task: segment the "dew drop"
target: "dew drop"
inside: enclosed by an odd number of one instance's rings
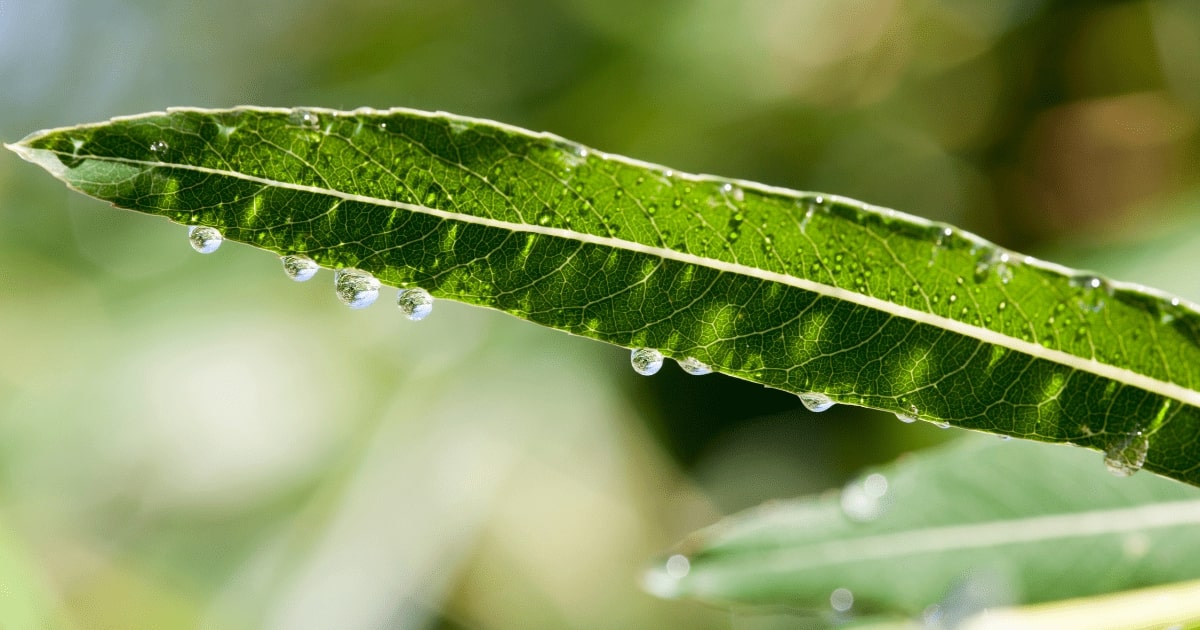
[[[397,305],[399,309],[409,320],[418,321],[425,319],[432,311],[434,299],[429,292],[421,288],[413,288],[409,289],[401,289],[397,296]]]
[[[1104,460],[1109,472],[1118,477],[1128,477],[1139,471],[1143,467],[1149,446],[1148,439],[1142,432],[1138,431],[1131,434],[1116,436],[1106,447]]]
[[[849,589],[843,588],[837,588],[830,594],[830,605],[837,613],[846,613],[852,608],[854,601],[853,593]]]
[[[294,109],[289,118],[290,122],[293,124],[309,130],[317,130],[320,124],[319,117],[314,113],[308,110],[302,109]]]
[[[150,151],[156,153],[163,153],[168,150],[168,145],[165,141],[159,140],[154,140],[149,146]]]
[[[317,272],[319,268],[318,264],[311,259],[304,256],[287,255],[280,258],[285,273],[288,277],[297,282],[303,282],[311,279]]]
[[[352,309],[362,309],[374,303],[379,295],[380,282],[370,273],[352,268],[340,269],[335,272],[335,291],[339,299]]]
[[[654,375],[660,370],[664,362],[664,358],[661,352],[655,349],[647,348],[636,348],[631,351],[631,364],[634,370],[639,374],[646,376]]]
[[[951,425],[949,422],[943,421],[930,421],[930,423],[940,429],[949,429]]]
[[[807,392],[799,395],[801,402],[809,411],[816,412],[822,412],[834,406],[836,403],[825,394],[814,392]]]
[[[204,226],[189,226],[188,231],[188,237],[191,247],[196,251],[203,254],[209,254],[214,252],[219,248],[223,241],[223,237],[220,231],[214,227]]]
[[[677,579],[681,579],[687,576],[690,572],[690,561],[686,556],[679,554],[674,554],[667,559],[665,568],[668,575],[673,578]]]
[[[895,414],[898,419],[905,423],[915,423],[919,418],[919,409],[914,405],[910,405],[907,411]]]
[[[887,477],[880,473],[873,473],[862,478],[851,481],[843,488],[839,499],[841,508],[844,515],[851,520],[858,522],[866,522],[873,521],[881,515],[887,506],[886,500],[889,484]]]
[[[1081,274],[1070,279],[1071,286],[1076,287],[1082,290],[1078,303],[1081,308],[1094,312],[1099,312],[1105,305],[1107,296],[1111,296],[1114,292],[1111,286],[1105,279],[1089,274]]]
[[[677,361],[681,369],[692,375],[706,375],[712,372],[712,368],[693,357],[687,357]]]

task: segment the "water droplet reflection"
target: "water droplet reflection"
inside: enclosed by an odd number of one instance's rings
[[[421,288],[413,288],[409,289],[401,289],[397,296],[397,305],[400,310],[409,320],[418,321],[425,319],[432,311],[434,299],[429,292]]]
[[[196,251],[203,254],[209,254],[214,252],[219,248],[223,241],[223,237],[220,231],[214,227],[204,226],[189,226],[188,231],[188,237],[190,245]]]
[[[816,412],[822,412],[834,406],[836,403],[825,394],[814,392],[807,392],[809,393],[800,394],[799,397],[802,403],[809,411]]]
[[[712,369],[707,365],[692,357],[687,357],[678,361],[679,367],[689,374],[694,375],[706,375],[711,373]]]
[[[662,353],[655,349],[647,348],[636,348],[631,351],[631,364],[634,370],[639,374],[646,376],[654,375],[660,370],[663,364],[664,360]]]
[[[351,268],[340,269],[335,272],[335,292],[341,301],[352,309],[360,309],[368,307],[375,302],[379,294],[380,283],[371,273]]]
[[[319,268],[318,264],[311,259],[304,256],[289,255],[281,257],[281,262],[285,273],[288,277],[297,282],[303,282],[311,279],[317,272]]]
[[[1149,447],[1148,439],[1141,431],[1133,433],[1114,437],[1106,447],[1104,460],[1107,468],[1112,474],[1118,477],[1127,477],[1133,475],[1143,467]]]

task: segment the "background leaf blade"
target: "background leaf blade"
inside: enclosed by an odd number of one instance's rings
[[[662,562],[647,574],[647,586],[656,594],[734,605],[785,605],[829,612],[830,592],[843,587],[853,593],[856,615],[901,615],[913,617],[940,611],[958,622],[986,607],[1056,601],[1197,578],[1195,557],[1200,551],[1195,524],[1200,516],[1197,490],[1149,475],[1132,479],[1092,478],[1093,462],[1081,451],[1024,442],[1001,443],[981,438],[959,441],[874,470],[847,485],[843,492],[767,505],[731,517],[691,536],[678,549],[691,562],[685,575],[671,574]],[[864,511],[862,494],[873,478],[886,480],[883,493],[869,496],[871,511]]]

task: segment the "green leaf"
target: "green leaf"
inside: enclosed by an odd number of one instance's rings
[[[540,324],[631,348],[653,348],[674,359],[692,358],[727,374],[800,394],[808,393],[927,420],[1043,441],[1070,442],[1107,452],[1119,471],[1146,468],[1196,485],[1200,476],[1200,311],[1174,297],[1018,255],[951,227],[840,197],[790,191],[747,182],[690,175],[585,148],[558,137],[441,113],[238,108],[229,110],[179,109],[36,133],[10,148],[80,191],[129,209],[218,228],[229,238],[283,254],[309,256],[325,268],[359,268],[391,286],[427,288],[434,296],[495,308]]]
[[[1039,603],[1100,594],[1200,577],[1200,490],[1151,475],[1127,479],[1093,475],[1095,464],[1085,451],[1025,442],[1006,443],[980,437],[925,451],[863,475],[846,486],[841,493],[766,505],[727,519],[697,533],[682,544],[679,554],[648,572],[644,584],[655,594],[730,604],[758,605],[777,604],[831,612],[831,601],[851,602],[854,615],[939,616],[945,628],[986,607]]]

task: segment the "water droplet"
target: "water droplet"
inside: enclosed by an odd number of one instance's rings
[[[1011,256],[1008,252],[999,250],[991,250],[979,259],[975,268],[974,278],[977,283],[983,283],[991,273],[995,273],[1003,284],[1009,283],[1012,278],[1012,270],[1010,266]]]
[[[873,473],[863,478],[852,481],[844,487],[840,496],[840,506],[844,515],[851,520],[858,522],[866,522],[873,521],[881,515],[887,506],[885,501],[889,487],[888,479],[883,474]]]
[[[814,392],[807,392],[799,395],[801,402],[809,411],[816,412],[822,412],[834,406],[836,403],[825,394]]]
[[[949,429],[951,425],[949,422],[943,421],[932,421],[931,419],[930,423],[940,429]]]
[[[1111,296],[1114,292],[1111,286],[1105,279],[1089,274],[1083,274],[1071,278],[1070,282],[1071,286],[1080,288],[1082,293],[1078,301],[1079,307],[1094,312],[1099,312],[1105,305],[1107,296]]]
[[[662,353],[655,349],[647,348],[637,348],[632,350],[631,355],[631,364],[637,373],[646,376],[654,375],[660,370],[663,364],[664,360]]]
[[[314,131],[319,128],[319,117],[313,112],[303,109],[293,109],[289,118],[290,122],[295,125]]]
[[[898,413],[895,414],[899,420],[905,423],[915,423],[919,418],[919,409],[914,405],[910,405],[906,412]]]
[[[319,268],[318,264],[311,259],[304,256],[289,255],[281,257],[281,260],[284,271],[288,277],[297,282],[303,282],[312,278],[317,272]]]
[[[843,588],[837,588],[830,594],[830,605],[836,612],[841,613],[847,612],[852,608],[854,600],[853,594],[849,589]]]
[[[154,140],[149,146],[150,151],[156,153],[163,153],[168,150],[168,145],[165,141],[159,140]]]
[[[666,571],[669,576],[676,579],[681,579],[687,576],[690,571],[690,560],[685,556],[680,554],[676,554],[669,557],[666,562]]]
[[[707,365],[692,357],[687,357],[677,362],[682,370],[692,375],[706,375],[711,373],[712,369]]]
[[[204,226],[189,226],[188,231],[189,242],[194,250],[203,254],[209,254],[214,252],[219,248],[223,241],[223,237],[220,231],[214,227]]]
[[[1131,434],[1116,436],[1106,447],[1104,460],[1107,468],[1114,475],[1120,477],[1128,477],[1139,471],[1144,464],[1149,446],[1148,439],[1142,432],[1138,431]]]
[[[409,320],[418,321],[425,319],[432,311],[434,299],[429,292],[421,288],[413,288],[409,289],[401,289],[397,296],[397,305],[400,310]]]
[[[380,282],[370,273],[352,268],[340,269],[335,272],[335,291],[339,299],[352,309],[362,309],[374,303],[379,295]]]

